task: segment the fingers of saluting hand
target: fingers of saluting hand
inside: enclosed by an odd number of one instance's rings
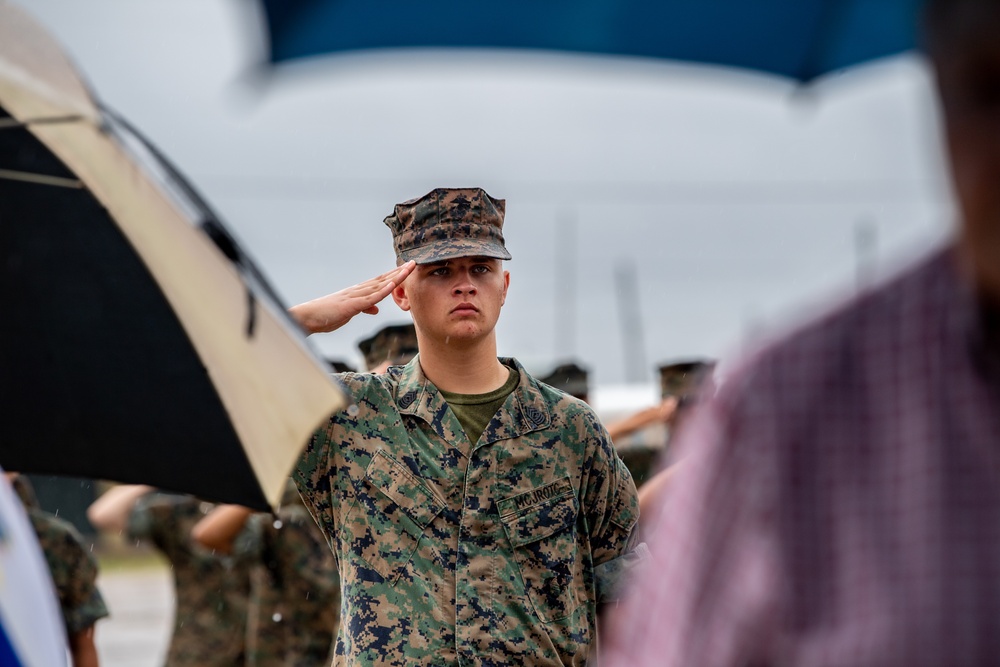
[[[402,283],[415,267],[415,262],[408,262],[399,267],[366,281],[345,289],[340,293],[345,297],[356,300],[359,307],[359,312],[367,312],[370,307],[375,305],[389,295],[395,287]]]
[[[290,309],[290,313],[303,327],[309,333],[329,332],[338,329],[360,313],[375,314],[379,312],[377,304],[390,294],[395,287],[402,283],[415,267],[415,262],[409,262],[374,278],[323,297],[301,304]]]

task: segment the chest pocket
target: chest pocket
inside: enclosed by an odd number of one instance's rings
[[[578,505],[570,480],[565,478],[526,493],[498,501],[498,508],[502,525],[513,549],[525,591],[541,621],[550,622],[562,619],[574,613],[580,604],[583,581],[583,560],[579,552],[576,525],[578,513]]]
[[[379,449],[366,470],[366,475],[358,490],[357,504],[342,528],[341,539],[345,541],[348,551],[358,557],[390,583],[396,582],[412,557],[425,530],[436,516],[444,510],[444,505],[422,479],[411,473],[407,467]]]

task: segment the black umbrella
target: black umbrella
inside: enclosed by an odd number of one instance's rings
[[[120,118],[98,106],[56,43],[19,10],[0,2],[0,301],[4,309],[0,326],[0,466],[9,470],[94,477],[147,484],[262,509],[278,502],[288,474],[311,431],[343,403],[343,396],[265,281],[214,214],[163,158]]]

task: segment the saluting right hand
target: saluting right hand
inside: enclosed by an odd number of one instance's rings
[[[411,261],[369,280],[325,296],[291,307],[289,312],[308,334],[335,331],[360,313],[376,315],[379,311],[377,304],[390,294],[395,287],[402,283],[417,265]]]

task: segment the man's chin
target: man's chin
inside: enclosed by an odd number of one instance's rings
[[[462,344],[475,342],[482,339],[490,333],[478,323],[466,322],[461,322],[450,328],[444,333],[444,339],[446,343]]]

